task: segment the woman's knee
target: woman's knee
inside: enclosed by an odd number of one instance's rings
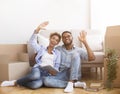
[[[34,90],[40,88],[43,84],[44,83],[40,81],[38,82],[32,82],[32,84],[27,87]]]
[[[40,73],[35,73],[33,74],[32,75],[32,79],[40,79]]]
[[[40,70],[38,69],[34,69],[36,70],[32,70],[31,75],[32,79],[40,79]]]

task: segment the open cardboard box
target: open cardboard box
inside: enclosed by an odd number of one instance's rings
[[[28,73],[30,68],[29,66],[29,62],[17,62],[19,61],[15,62],[3,63],[0,63],[0,81],[9,80],[16,80],[22,77]]]
[[[107,48],[111,49],[115,49],[119,55],[120,57],[120,41],[119,43],[120,37],[120,25],[118,26],[111,26],[107,27],[106,33],[105,36],[105,49],[109,49]],[[115,79],[113,83],[113,87],[120,87],[120,59],[117,64],[118,64],[117,74],[117,78]],[[104,82],[106,82],[107,78],[107,74],[106,63],[106,59],[104,62]]]
[[[15,80],[20,78],[27,74],[29,72],[30,68],[28,56],[27,49],[27,45],[25,44],[0,44],[0,81],[9,80]]]

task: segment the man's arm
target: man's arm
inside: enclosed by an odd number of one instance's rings
[[[95,60],[95,58],[94,54],[88,44],[86,40],[86,38],[87,32],[83,31],[81,32],[80,33],[80,34],[78,38],[84,45],[86,48],[88,55],[88,60],[90,61]]]

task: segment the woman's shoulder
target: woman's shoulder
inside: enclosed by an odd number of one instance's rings
[[[47,47],[43,46],[44,45],[39,45],[39,49],[38,52],[44,51]]]

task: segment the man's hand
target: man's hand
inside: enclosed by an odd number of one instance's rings
[[[86,42],[86,38],[87,32],[83,31],[81,31],[79,37],[78,35],[78,39],[83,43]]]
[[[43,27],[45,27],[50,23],[48,21],[44,21],[46,22],[42,22],[35,30],[35,33],[39,33],[39,30],[42,29],[46,29]]]

